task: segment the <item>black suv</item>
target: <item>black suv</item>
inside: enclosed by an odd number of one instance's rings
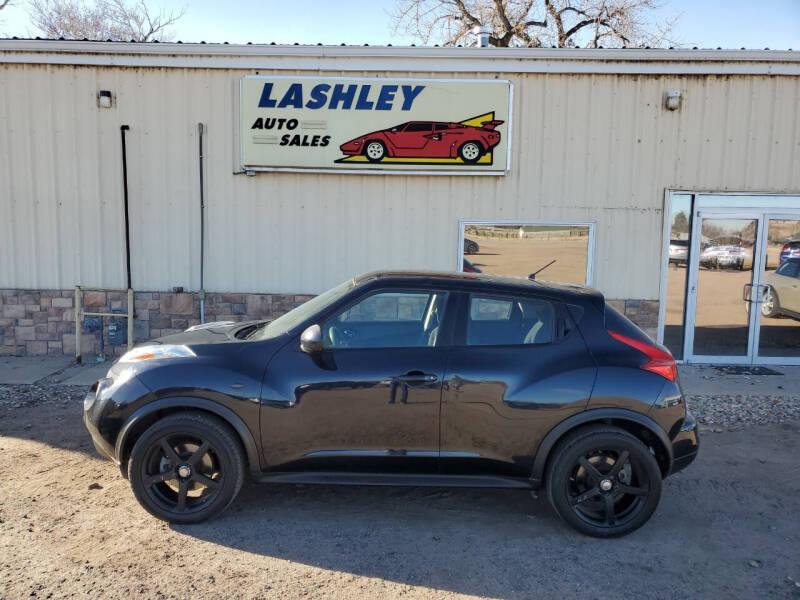
[[[659,502],[662,478],[687,466],[696,456],[698,441],[694,418],[685,409],[673,357],[590,289],[504,277],[465,273],[376,272],[345,282],[271,322],[210,323],[136,347],[115,363],[106,377],[93,385],[84,402],[85,422],[99,451],[119,464],[143,507],[155,516],[176,523],[195,523],[221,512],[237,495],[247,470],[259,482],[415,485],[544,489],[557,514],[582,533],[603,537],[627,534],[647,521]]]

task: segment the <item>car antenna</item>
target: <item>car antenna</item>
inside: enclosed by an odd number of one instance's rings
[[[536,279],[536,275],[557,261],[557,259],[554,259],[533,273],[528,276],[529,281],[530,280],[534,280]]]

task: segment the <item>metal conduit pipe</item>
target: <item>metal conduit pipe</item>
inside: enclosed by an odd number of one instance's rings
[[[203,123],[198,123],[199,175],[200,199],[200,288],[199,292],[200,306],[200,319],[201,323],[205,323],[205,316],[204,265],[205,209],[204,188],[204,170],[203,139],[204,127]]]

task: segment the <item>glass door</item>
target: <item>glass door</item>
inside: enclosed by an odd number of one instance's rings
[[[755,363],[800,364],[800,214],[775,214],[764,217],[761,237],[765,248],[757,269],[758,288],[753,302],[757,304],[759,325],[756,332],[756,352]]]
[[[687,317],[684,355],[689,362],[752,363],[755,353],[755,338],[759,304],[757,266],[761,264],[761,247],[758,240],[761,217],[758,213],[741,213],[698,211],[692,227],[692,248],[690,253],[689,280],[687,292]]]

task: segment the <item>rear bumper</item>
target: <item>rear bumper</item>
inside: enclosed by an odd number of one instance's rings
[[[699,439],[697,427],[697,423],[693,415],[687,411],[686,416],[682,424],[678,433],[673,440],[672,446],[673,452],[673,461],[670,474],[673,474],[689,466],[696,458],[699,447]]]

